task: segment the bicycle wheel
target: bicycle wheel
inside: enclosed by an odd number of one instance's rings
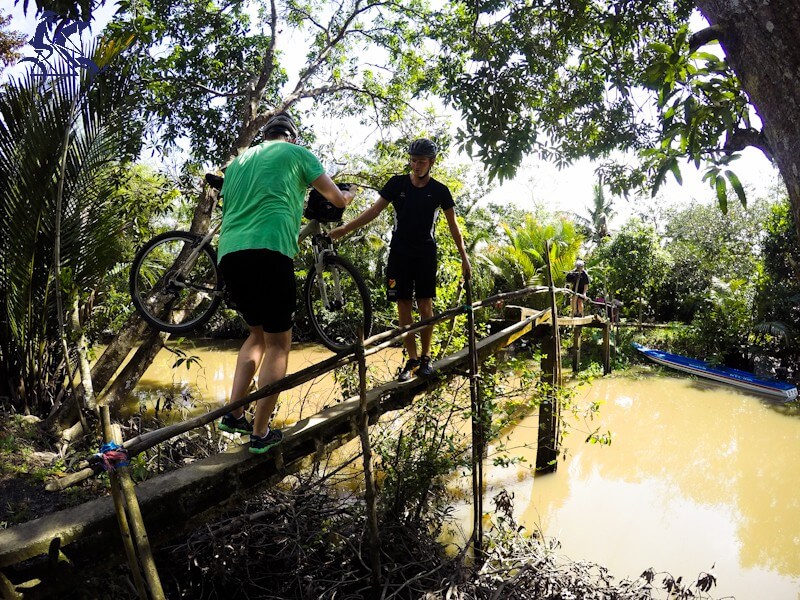
[[[311,323],[322,343],[328,348],[336,352],[348,349],[356,343],[358,338],[358,327],[363,326],[365,339],[371,334],[372,312],[370,298],[366,285],[357,269],[348,260],[336,255],[326,258],[321,285],[318,280],[316,266],[312,266],[305,281],[304,292],[305,303]]]
[[[209,246],[203,247],[192,265],[184,265],[194,247],[202,238],[196,234],[180,231],[171,231],[155,237],[139,250],[131,266],[129,285],[132,301],[139,314],[152,326],[161,331],[171,333],[186,333],[207,322],[222,301],[223,281],[217,266],[216,253]]]

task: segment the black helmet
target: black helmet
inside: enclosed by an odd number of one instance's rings
[[[277,114],[270,118],[265,126],[265,132],[268,136],[277,134],[284,135],[293,139],[298,138],[298,129],[291,117],[287,113],[283,112]]]
[[[436,158],[437,154],[437,147],[435,143],[428,139],[422,138],[412,141],[408,148],[408,154],[414,156],[423,156],[431,158]]]

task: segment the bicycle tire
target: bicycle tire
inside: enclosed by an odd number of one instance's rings
[[[319,288],[316,281],[316,265],[312,266],[307,276],[304,287],[304,296],[305,304],[311,324],[320,340],[327,348],[335,352],[339,352],[350,349],[357,342],[358,326],[362,324],[365,338],[370,336],[372,325],[372,309],[368,289],[359,271],[347,260],[337,255],[326,257],[323,278],[326,284],[326,290],[331,287],[333,276],[338,273],[344,305],[336,309],[326,309],[323,305]]]
[[[218,308],[222,300],[223,280],[217,265],[216,253],[209,245],[202,249],[195,263],[182,281],[187,287],[176,287],[165,281],[182,252],[203,239],[199,235],[184,231],[171,231],[159,235],[147,242],[137,253],[132,263],[129,280],[129,289],[133,304],[139,315],[150,325],[160,331],[174,334],[187,333],[206,323]]]

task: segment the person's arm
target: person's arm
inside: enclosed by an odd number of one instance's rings
[[[311,182],[311,185],[336,207],[340,208],[344,208],[351,202],[355,195],[356,191],[354,187],[346,191],[341,191],[338,187],[328,175],[324,173]]]
[[[451,207],[443,211],[446,217],[449,229],[452,237],[461,257],[463,277],[467,280],[471,278],[471,265],[464,245],[463,238],[457,220],[454,208]]]
[[[360,228],[372,221],[389,205],[389,201],[380,196],[372,205],[364,210],[356,217],[350,221],[330,231],[329,236],[334,240]]]

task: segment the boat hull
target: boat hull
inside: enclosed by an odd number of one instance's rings
[[[750,373],[736,369],[709,366],[705,361],[689,358],[653,349],[634,343],[635,348],[654,362],[668,367],[704,378],[730,385],[756,393],[788,401],[794,400],[798,394],[797,388],[789,383],[761,379]]]

